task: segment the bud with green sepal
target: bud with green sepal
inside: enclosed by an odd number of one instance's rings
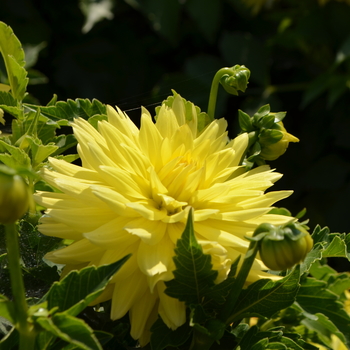
[[[307,254],[313,248],[313,241],[304,224],[296,222],[292,222],[282,226],[276,226],[269,224],[263,224],[258,227],[255,232],[254,235],[265,233],[264,237],[261,241],[259,252],[262,261],[269,269],[278,271],[290,268],[304,260]]]
[[[30,201],[30,193],[27,185],[21,176],[17,174],[14,170],[4,165],[0,165],[0,224],[8,224],[13,223],[19,219],[25,214],[28,209]]]
[[[283,125],[282,120],[286,114],[285,112],[274,113],[270,112],[270,106],[268,105],[263,106],[251,117],[246,113],[240,110],[239,111],[239,124],[242,132],[247,132],[249,136],[249,142],[248,149],[246,153],[246,164],[256,162],[258,165],[265,164],[265,160],[272,161],[284,154],[290,142],[297,142],[300,140],[287,132]]]

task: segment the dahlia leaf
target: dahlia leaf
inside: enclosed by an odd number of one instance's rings
[[[335,294],[326,288],[327,286],[326,282],[314,279],[309,277],[302,283],[296,300],[301,307],[307,312],[312,314],[323,313],[344,335],[348,346],[350,345],[350,336],[349,332],[350,326],[350,317],[344,309],[344,304],[340,301],[339,296]]]
[[[3,91],[0,91],[0,105],[11,106],[15,107],[17,105],[16,102],[16,101],[11,94],[11,93]]]
[[[239,301],[235,310],[230,318],[232,322],[243,318],[244,317],[260,316],[265,317],[272,317],[273,314],[291,305],[295,300],[295,298],[299,289],[299,277],[300,271],[297,266],[293,272],[282,279],[277,281],[273,281],[268,279],[261,279],[250,285],[247,289],[243,289],[239,297]]]
[[[13,302],[9,300],[6,296],[0,294],[0,318],[4,318],[13,323],[16,318],[15,310]],[[0,330],[1,332],[1,328],[0,326]]]
[[[93,330],[82,320],[77,318],[70,315],[66,313],[57,313],[49,317],[40,317],[34,321],[47,331],[69,343],[76,345],[81,349],[88,350],[102,350],[102,347],[93,333]]]
[[[28,82],[27,73],[24,67],[25,65],[25,56],[24,51],[20,42],[13,32],[9,26],[2,22],[0,22],[0,51],[2,55],[6,68],[9,82],[11,87],[11,93],[14,98],[18,100],[22,100],[25,94],[26,88]]]
[[[19,334],[17,330],[16,330],[14,326],[0,341],[0,350],[5,350],[18,349],[19,338]]]
[[[180,346],[185,343],[190,336],[192,329],[187,323],[178,328],[174,331],[169,328],[162,320],[161,318],[158,318],[156,322],[152,325],[151,330],[152,333],[150,342],[152,350],[160,350],[164,349],[169,346],[176,347]]]
[[[185,302],[187,305],[194,304],[200,304],[203,298],[213,285],[218,273],[218,272],[212,269],[211,256],[203,253],[202,248],[198,243],[194,234],[193,221],[193,215],[192,210],[189,213],[186,226],[181,238],[177,242],[175,250],[175,257],[173,258],[176,268],[173,272],[174,276],[174,279],[165,283],[167,287],[165,293],[170,296]]]
[[[96,99],[91,100],[87,99],[83,99],[79,98],[75,100],[68,99],[67,102],[63,101],[56,102],[55,105],[41,106],[40,109],[41,114],[55,121],[63,119],[70,121],[72,121],[76,118],[80,117],[86,120],[96,115],[106,115],[106,106]],[[30,109],[36,111],[38,110],[39,106],[28,104],[24,105]]]
[[[68,315],[76,316],[99,295],[100,295],[112,276],[117,272],[130,256],[130,254],[114,263],[98,267],[92,266],[84,268],[79,271],[74,270],[72,271],[60,281],[53,284],[51,288],[41,301],[47,301],[49,310],[57,306],[59,311],[66,311]]]

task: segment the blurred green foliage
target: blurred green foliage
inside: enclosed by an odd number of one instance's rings
[[[140,104],[152,109],[174,90],[206,111],[211,80],[215,72],[223,66],[246,65],[251,71],[250,85],[245,93],[236,98],[220,92],[216,117],[225,117],[229,120],[231,137],[238,133],[238,107],[252,116],[261,105],[270,104],[272,110],[287,110],[285,125],[288,131],[299,138],[301,142],[290,146],[285,157],[280,158],[271,165],[285,175],[274,188],[292,188],[296,193],[283,204],[295,212],[307,207],[311,225],[328,225],[335,231],[349,231],[348,214],[350,191],[350,110],[349,97],[350,75],[350,6],[346,2],[330,1],[321,6],[317,0],[283,0],[270,2],[270,7],[263,6],[257,14],[241,0],[63,0],[59,2],[40,0],[0,0],[0,20],[10,25],[24,46],[29,72],[28,102],[47,104],[56,93],[59,100],[82,98],[97,99],[105,103],[119,106],[135,120],[139,118]],[[5,114],[5,131],[9,128],[9,116]],[[4,79],[4,69],[0,66],[0,84]]]

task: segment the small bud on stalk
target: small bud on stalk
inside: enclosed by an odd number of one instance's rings
[[[302,225],[298,223],[289,223],[288,225],[280,227],[269,224],[263,224],[258,227],[254,235],[261,233],[266,232],[266,236],[262,239],[259,252],[262,261],[269,269],[278,271],[290,268],[304,260],[308,252],[312,249],[313,241],[310,235]]]
[[[284,127],[283,123],[280,121],[274,125],[279,127],[278,131],[280,132],[281,136],[280,140],[273,143],[267,141],[266,145],[262,136],[260,136],[259,141],[262,149],[260,155],[260,157],[266,160],[270,161],[275,160],[285,153],[287,149],[290,142],[299,142],[298,138],[287,132],[287,131]]]
[[[24,215],[28,209],[29,205],[29,201],[30,197],[29,190],[25,182],[21,176],[17,175],[10,169],[6,167],[1,167],[0,172],[0,224],[8,224],[13,223]]]

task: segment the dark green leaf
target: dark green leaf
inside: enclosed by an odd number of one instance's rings
[[[106,114],[106,106],[102,104],[102,103],[95,99],[91,101],[88,99],[77,99],[74,101],[70,99],[66,102],[60,101],[53,105],[40,107],[40,110],[43,115],[55,121],[57,120],[64,119],[69,121],[73,121],[76,118],[80,117],[87,120],[92,116],[97,115]],[[28,104],[24,105],[30,109],[35,111],[38,110],[39,106]]]
[[[326,283],[312,278],[307,278],[302,284],[297,297],[297,301],[304,310],[312,314],[322,313],[343,333],[346,339],[346,343],[350,346],[350,335],[349,331],[350,327],[350,317],[344,309],[344,305],[339,301],[339,297],[337,295],[326,289]]]
[[[152,336],[151,334],[151,344],[152,350],[160,350],[164,349],[169,346],[176,347],[183,345],[187,340],[192,332],[192,328],[187,324],[185,324],[178,328],[174,331],[167,327],[160,317],[151,327]]]
[[[57,313],[50,317],[40,317],[34,321],[47,331],[69,343],[77,345],[80,349],[89,350],[102,350],[102,348],[94,334],[92,329],[82,320],[72,316],[66,313]]]
[[[275,313],[290,306],[294,301],[299,288],[299,268],[297,267],[293,272],[282,279],[277,281],[275,281],[264,279],[259,280],[252,284],[246,289],[242,290],[237,306],[230,319],[234,321],[246,317],[257,316],[270,317]]]
[[[100,294],[108,283],[110,279],[121,267],[129,257],[129,255],[114,263],[98,267],[92,266],[84,268],[79,271],[72,271],[60,281],[54,283],[49,291],[42,300],[43,301],[47,300],[49,310],[57,306],[59,311],[66,311],[67,314],[76,316]]]
[[[208,292],[209,288],[213,286],[218,273],[217,271],[212,270],[211,256],[203,253],[202,248],[197,242],[195,236],[193,226],[193,215],[190,210],[186,226],[181,238],[177,241],[174,260],[176,268],[177,269],[173,271],[174,279],[165,283],[167,287],[165,293],[170,296],[185,302],[187,305],[194,304],[200,304],[204,295]]]

